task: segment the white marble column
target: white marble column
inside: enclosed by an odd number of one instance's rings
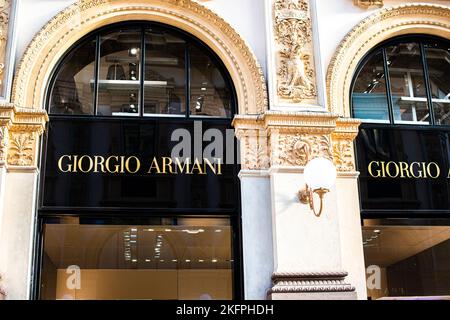
[[[242,231],[243,253],[244,281],[244,296],[246,300],[266,299],[268,290],[273,286],[271,278],[273,270],[272,219],[270,181],[267,170],[242,170],[239,175],[241,184],[242,212]]]
[[[17,171],[13,170],[6,173],[3,209],[0,234],[0,269],[3,275],[3,285],[6,290],[7,295],[6,299],[17,300],[30,299],[31,267],[34,240],[35,210],[35,200],[37,180],[37,173],[35,169],[24,170]]]
[[[6,119],[6,110],[10,116],[6,131],[2,129],[2,133],[6,133],[2,150],[3,159],[0,171],[0,272],[2,276],[1,285],[6,293],[6,299],[17,300],[29,299],[32,279],[32,262],[36,208],[37,183],[38,179],[37,161],[39,137],[43,132],[45,124],[48,119],[46,111],[21,108],[17,108],[10,105],[0,108],[0,117]]]

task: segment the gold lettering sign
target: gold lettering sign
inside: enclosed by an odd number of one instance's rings
[[[106,157],[97,155],[92,156],[86,155],[62,155],[57,162],[59,171],[65,173],[99,173],[122,174],[135,174],[140,171],[144,163],[137,156],[117,156],[115,155]],[[156,158],[155,157],[148,162],[148,167],[147,174],[172,174],[205,175],[209,172],[215,175],[222,175],[222,160],[218,158],[211,160],[206,158],[200,159],[197,158],[193,160],[189,159],[182,160],[178,158],[173,159],[169,157]]]
[[[428,179],[426,178],[436,179],[440,177],[441,170],[438,164],[434,162],[415,162],[409,163],[405,162],[385,161],[371,161],[368,166],[368,172],[371,177],[376,178],[399,178],[422,179]],[[449,169],[448,177],[450,177],[450,171]]]

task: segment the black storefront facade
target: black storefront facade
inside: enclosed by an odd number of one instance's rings
[[[368,283],[368,297],[373,299],[382,298],[400,299],[404,297],[420,299],[447,299],[450,287],[449,276],[449,261],[450,243],[449,239],[450,197],[449,181],[450,175],[450,145],[448,123],[448,60],[449,45],[447,40],[423,35],[409,35],[388,40],[372,50],[360,65],[354,81],[352,102],[354,116],[364,119],[355,142],[357,166],[360,172],[359,187],[364,249]]]
[[[240,208],[240,196],[236,145],[230,119],[237,110],[235,93],[230,77],[217,56],[199,40],[175,28],[156,23],[135,22],[113,25],[96,31],[81,39],[62,59],[55,71],[48,89],[49,124],[42,144],[41,173],[39,191],[35,264],[34,298],[41,299],[241,299],[243,294]]]

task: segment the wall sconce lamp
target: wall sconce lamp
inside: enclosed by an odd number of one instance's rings
[[[337,173],[334,164],[326,158],[319,157],[313,159],[307,163],[304,169],[305,188],[298,192],[298,198],[301,203],[308,204],[316,217],[320,217],[323,210],[323,199],[325,194],[329,192],[330,188],[334,185]],[[318,194],[320,201],[320,206],[318,212],[316,209],[314,203],[314,194]]]

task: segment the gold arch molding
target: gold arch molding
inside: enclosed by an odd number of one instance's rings
[[[236,89],[239,109],[239,114],[260,114],[267,110],[267,94],[265,80],[260,66],[255,56],[247,44],[231,26],[216,14],[202,5],[190,0],[155,0],[151,1],[137,0],[79,0],[55,16],[34,38],[28,47],[19,66],[14,83],[12,99],[14,104],[19,107],[39,109],[44,108],[46,86],[53,69],[63,54],[78,40],[90,32],[103,26],[122,21],[145,20],[168,24],[179,28],[195,36],[207,44],[221,59],[230,73]]]
[[[347,34],[337,49],[329,65],[327,76],[327,93],[328,103],[330,111],[344,117],[350,117],[350,92],[352,79],[359,63],[362,59],[373,47],[382,42],[393,37],[401,35],[417,33],[439,36],[448,39],[450,38],[450,6],[427,4],[412,4],[384,8],[363,20]]]

